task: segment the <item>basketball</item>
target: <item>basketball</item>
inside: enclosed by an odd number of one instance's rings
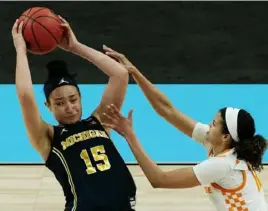
[[[43,7],[33,7],[23,12],[18,21],[24,21],[23,30],[22,32],[26,43],[27,49],[31,53],[40,55],[49,53],[55,49],[57,45],[61,40],[63,36],[63,29],[61,25],[62,22],[58,16],[51,10],[47,8]]]

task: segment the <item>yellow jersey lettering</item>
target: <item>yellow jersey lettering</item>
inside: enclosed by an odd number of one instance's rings
[[[63,151],[64,150],[65,150],[71,146],[82,141],[86,141],[87,140],[96,138],[100,137],[104,138],[109,139],[108,135],[104,132],[106,131],[96,130],[86,130],[88,131],[79,132],[81,133],[74,134],[68,137],[63,141],[61,143]]]

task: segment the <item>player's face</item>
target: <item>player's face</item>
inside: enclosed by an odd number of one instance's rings
[[[227,141],[229,140],[229,137],[225,134],[222,133],[222,122],[223,120],[220,114],[221,113],[217,113],[217,114],[210,125],[210,128],[206,136],[206,138],[211,145],[214,146],[222,145]]]
[[[80,120],[81,118],[82,113],[81,98],[78,91],[76,87],[67,85],[56,88],[51,94],[50,94],[48,107],[53,114],[56,120],[61,124],[73,124]]]

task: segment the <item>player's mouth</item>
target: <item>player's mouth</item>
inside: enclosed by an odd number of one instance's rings
[[[72,119],[76,118],[77,114],[72,114],[74,115],[69,115],[65,117],[68,119]]]

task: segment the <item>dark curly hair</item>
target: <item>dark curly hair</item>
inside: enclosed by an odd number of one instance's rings
[[[267,149],[267,141],[263,136],[259,135],[255,135],[255,123],[253,117],[246,111],[242,109],[241,109],[238,114],[237,127],[237,132],[239,140],[238,142],[231,140],[231,147],[234,148],[236,155],[237,153],[237,158],[241,160],[244,160],[250,164],[253,170],[258,171],[260,172],[263,168],[262,162],[262,158],[266,149]],[[218,112],[220,112],[222,119],[222,133],[225,134],[230,134],[227,127],[226,120],[225,116],[227,108],[223,108]]]

